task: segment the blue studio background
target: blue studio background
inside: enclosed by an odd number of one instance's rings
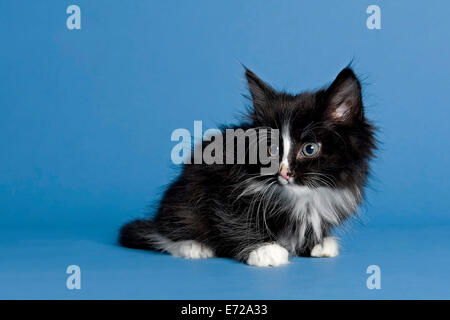
[[[302,299],[329,298],[333,299],[450,298],[450,260],[449,133],[450,35],[449,2],[445,1],[119,1],[43,1],[1,0],[0,9],[0,298],[117,299]],[[246,103],[241,95],[246,89],[241,62],[277,88],[293,91],[318,88],[330,82],[352,59],[355,70],[364,81],[364,95],[368,116],[381,128],[378,137],[383,143],[373,164],[374,174],[360,220],[352,223],[339,233],[343,248],[340,256],[334,259],[293,258],[289,265],[278,268],[254,268],[226,259],[184,260],[157,253],[120,248],[116,242],[117,231],[122,223],[145,214],[148,206],[157,201],[164,187],[178,173],[170,159],[172,131],[177,128],[193,129],[193,120],[202,120],[204,129],[232,121]],[[66,267],[73,264],[81,267],[82,290],[67,290],[66,285]],[[81,7],[81,30],[68,30],[66,9],[71,3]],[[366,9],[371,3],[381,7],[381,30],[368,30]],[[366,285],[368,265],[378,265],[381,270],[381,290],[369,290]]]

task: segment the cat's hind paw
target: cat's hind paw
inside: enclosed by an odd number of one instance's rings
[[[278,266],[283,265],[289,263],[288,258],[289,255],[287,250],[283,247],[276,243],[268,243],[270,244],[265,244],[250,252],[249,256],[246,263],[253,266],[265,267],[270,266]]]
[[[178,241],[173,243],[167,250],[169,253],[176,257],[180,257],[188,259],[197,259],[214,257],[214,253],[211,248],[195,240],[185,240],[183,241]]]
[[[325,237],[322,242],[322,243],[315,245],[311,251],[311,257],[334,257],[338,255],[339,253],[339,246],[337,241],[336,238],[332,237]]]

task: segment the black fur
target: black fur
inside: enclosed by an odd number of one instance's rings
[[[261,165],[238,164],[232,165],[185,164],[180,175],[165,192],[154,219],[133,221],[123,226],[120,232],[120,243],[127,247],[157,250],[162,248],[155,244],[154,236],[162,236],[172,241],[195,240],[212,248],[217,256],[231,257],[245,262],[250,252],[262,244],[276,241],[290,233],[295,236],[301,224],[305,224],[304,240],[291,254],[308,255],[312,247],[321,241],[306,220],[292,218],[292,205],[281,196],[283,186],[277,182],[278,174],[266,176],[258,175]],[[233,128],[277,128],[283,132],[283,125],[289,122],[293,142],[289,158],[291,173],[297,185],[307,185],[312,188],[323,187],[338,189],[346,188],[355,193],[358,204],[362,201],[362,194],[369,170],[369,162],[375,149],[374,128],[365,117],[361,94],[360,82],[350,68],[344,68],[328,88],[312,92],[306,92],[296,95],[275,91],[246,68],[246,72],[252,103],[246,121]],[[271,197],[244,193],[250,177],[264,184],[272,183],[273,190]],[[320,155],[311,159],[298,157],[302,144],[309,141],[319,141],[322,146]],[[336,224],[322,218],[321,237],[327,236]],[[335,211],[340,223],[355,214],[336,207]],[[342,117],[336,118],[336,108],[343,103],[348,107]],[[310,181],[309,177],[315,174],[328,178]],[[265,216],[260,215],[261,206],[265,206]],[[284,153],[280,143],[280,156]],[[209,144],[204,142],[203,147]]]

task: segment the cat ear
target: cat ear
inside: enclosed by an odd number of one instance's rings
[[[338,75],[334,81],[326,91],[327,97],[327,101],[326,116],[329,120],[343,122],[350,122],[363,115],[363,111],[361,91],[361,84],[351,68],[344,68]]]
[[[267,102],[271,100],[276,94],[275,90],[273,89],[250,70],[244,66],[246,78],[248,82],[248,86],[254,106],[254,107],[263,106],[267,105]]]

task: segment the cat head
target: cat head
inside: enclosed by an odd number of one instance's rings
[[[303,186],[314,188],[323,186],[334,187],[363,187],[368,171],[368,162],[373,155],[375,147],[374,128],[366,119],[363,105],[360,82],[352,69],[347,67],[340,72],[332,83],[327,88],[312,92],[303,92],[295,95],[275,90],[248,69],[246,73],[252,106],[248,115],[254,127],[269,127],[279,130],[280,142],[276,149],[268,147],[274,153],[276,152],[279,159],[279,171],[271,178],[276,178],[279,185],[288,188],[298,186]]]

